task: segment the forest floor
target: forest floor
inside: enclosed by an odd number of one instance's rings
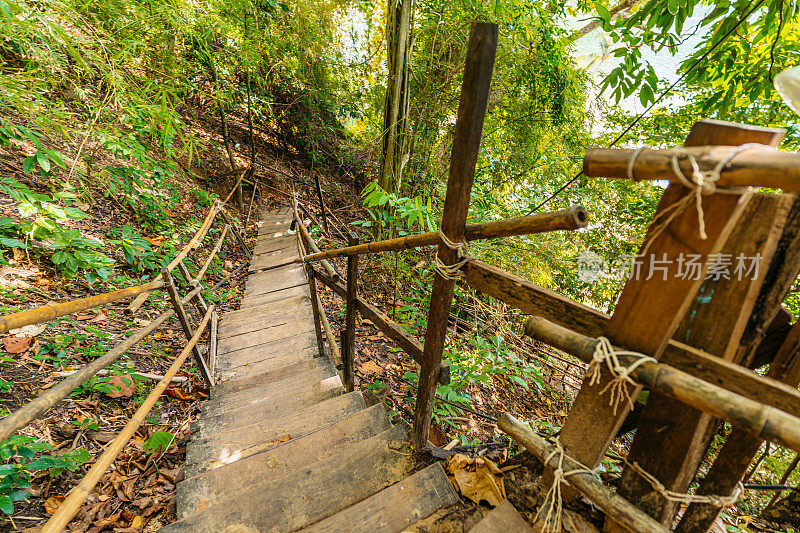
[[[499,485],[518,510],[531,520],[537,508],[536,486],[542,466],[499,433],[492,420],[505,410],[525,421],[544,436],[558,432],[586,369],[582,363],[522,339],[516,313],[466,290],[459,294],[448,324],[448,357],[459,370],[437,409],[430,440],[437,448],[432,459],[441,459],[451,473],[460,468],[478,470],[487,461],[500,466]],[[186,340],[176,319],[123,356],[107,377],[92,381],[23,430],[23,434],[51,445],[60,454],[85,450],[89,456],[57,476],[46,470],[33,474],[30,499],[16,502],[13,515],[1,520],[0,531],[34,529],[44,523],[137,408],[156,381],[129,377],[140,373],[163,374]],[[181,478],[189,424],[199,416],[199,404],[209,395],[196,369],[188,362],[178,376],[186,379],[171,386],[98,485],[70,527],[76,531],[154,531],[175,518],[171,502],[176,482]],[[185,110],[184,118],[205,144],[194,163],[183,162],[160,193],[169,206],[170,231],[154,232],[138,212],[91,178],[93,169],[123,164],[99,145],[46,141],[79,162],[76,167],[86,178],[77,205],[91,216],[71,223],[85,235],[103,243],[103,252],[124,264],[120,253],[109,239],[108,230],[128,224],[158,249],[171,243],[179,249],[189,240],[208,210],[208,195],[188,193],[196,189],[225,197],[234,183],[222,153],[219,123],[197,110]],[[62,379],[59,373],[79,368],[167,309],[170,301],[160,294],[131,316],[126,314],[127,301],[64,317],[1,339],[6,357],[0,369],[0,407],[8,414]],[[261,185],[244,234],[250,247],[256,239],[255,221],[262,210],[288,204],[294,190],[317,221],[323,217],[313,180],[320,179],[330,231],[315,225],[312,232],[323,247],[342,247],[348,227],[371,239],[369,231],[351,224],[368,217],[358,195],[365,184],[329,168],[314,166],[278,134],[257,131],[258,159],[254,179]],[[433,250],[418,250],[395,255],[367,255],[361,257],[359,292],[419,338],[424,334],[426,285],[419,279],[433,259]],[[356,360],[357,385],[409,422],[413,421],[416,363],[391,343],[369,320],[357,321]],[[79,298],[99,291],[79,278],[65,278],[48,262],[17,250],[0,269],[0,314],[6,314],[50,303]],[[488,511],[492,490],[417,525],[417,531],[438,532],[465,531]],[[22,162],[34,149],[23,143],[0,150],[0,177],[14,177],[35,191],[50,192],[50,179],[23,172]],[[247,256],[229,238],[218,263],[213,263],[208,283],[220,280],[247,262]],[[210,297],[224,312],[237,309],[245,276],[242,272]],[[237,164],[244,168],[249,163],[245,117],[231,117]],[[599,515],[588,506],[580,505],[580,514],[569,514],[567,531],[592,531],[592,523],[599,525]],[[327,313],[337,332],[344,323],[344,301],[320,286]],[[104,291],[142,283],[143,273],[123,266],[103,286]],[[12,199],[0,197],[0,216],[14,217],[18,207]],[[613,482],[620,469],[613,460],[603,461],[603,478]],[[245,187],[243,210],[236,213],[240,227],[245,225],[252,188]],[[77,156],[81,149],[92,153],[91,168],[86,168]],[[171,436],[161,447],[153,446],[153,434]],[[735,517],[719,524],[719,532],[740,521]],[[626,441],[619,440],[614,451],[624,456]],[[514,372],[521,368],[535,369],[520,378]]]

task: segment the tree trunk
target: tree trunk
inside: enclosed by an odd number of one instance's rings
[[[411,22],[412,0],[388,0],[387,21],[387,51],[388,75],[384,114],[382,141],[382,149],[378,183],[385,191],[392,192],[398,190],[402,181],[402,171],[409,157],[408,142],[409,69],[412,51]]]

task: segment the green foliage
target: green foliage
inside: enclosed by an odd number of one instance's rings
[[[164,431],[156,431],[150,435],[143,445],[143,449],[145,453],[164,453],[174,441],[175,435],[172,433]]]
[[[67,277],[72,278],[81,270],[86,271],[85,276],[87,281],[91,284],[95,283],[98,279],[106,280],[109,273],[109,266],[113,264],[114,260],[95,249],[102,247],[101,243],[93,239],[83,237],[79,230],[72,228],[58,233],[53,237],[53,242],[49,247],[55,251],[51,256],[51,260],[62,272]]]
[[[109,232],[113,235],[119,236],[119,239],[109,241],[122,248],[126,262],[138,272],[145,272],[159,270],[163,261],[159,261],[153,251],[151,244],[139,234],[138,235],[130,225],[126,224],[120,229],[113,229]]]
[[[430,198],[426,203],[419,195],[413,198],[403,197],[395,193],[387,193],[377,182],[372,181],[361,192],[363,204],[368,210],[371,220],[353,222],[353,225],[376,228],[378,238],[387,235],[408,235],[416,230],[427,231],[435,231],[435,225],[432,219]]]
[[[0,467],[0,512],[6,515],[11,515],[14,511],[14,502],[22,501],[30,497],[30,493],[24,489],[31,487],[32,474],[46,472],[53,477],[59,476],[65,469],[73,472],[77,470],[80,465],[90,460],[91,456],[84,448],[78,448],[67,453],[55,456],[49,455],[41,455],[34,460],[36,454],[54,449],[49,443],[35,441],[32,437],[17,435],[0,442],[0,458],[4,462]]]

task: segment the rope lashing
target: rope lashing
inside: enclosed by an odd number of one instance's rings
[[[463,276],[461,270],[464,265],[474,258],[466,254],[467,245],[466,241],[456,243],[450,240],[440,228],[437,232],[443,244],[450,249],[456,251],[458,256],[458,261],[450,265],[444,264],[439,257],[438,251],[434,261],[434,269],[442,278],[450,280],[457,280]]]
[[[613,378],[603,389],[600,394],[610,391],[609,405],[613,406],[615,416],[620,402],[625,399],[633,409],[634,403],[627,385],[637,386],[636,382],[630,378],[630,374],[641,365],[648,362],[658,363],[654,358],[635,352],[615,349],[608,338],[600,336],[586,376],[590,378],[589,385],[592,386],[600,382],[602,364],[607,367]],[[622,365],[619,359],[620,355],[636,357],[635,361],[627,367]]]
[[[747,143],[739,146],[719,162],[710,171],[701,171],[695,157],[692,153],[681,147],[674,148],[671,158],[671,167],[679,182],[689,190],[688,194],[662,211],[658,216],[660,221],[649,237],[640,255],[644,255],[655,238],[662,233],[677,216],[691,204],[695,203],[698,216],[698,237],[703,240],[707,239],[705,227],[704,211],[702,205],[702,197],[716,192],[733,193],[743,193],[751,188],[732,187],[720,188],[716,187],[722,171],[737,155],[751,148],[767,148],[776,150],[772,147],[758,143]],[[634,166],[637,159],[646,147],[640,147],[634,151],[628,162],[627,171],[627,178],[632,181],[637,181],[634,175]],[[680,159],[685,159],[689,161],[691,168],[690,176],[686,176],[680,167]]]
[[[692,504],[692,503],[705,504],[709,504],[719,508],[724,508],[734,504],[737,502],[744,488],[743,484],[739,482],[731,495],[727,496],[711,495],[700,495],[675,492],[666,488],[657,478],[645,470],[635,462],[631,463],[626,460],[624,463],[640,476],[658,493],[664,498],[669,501]]]
[[[558,464],[553,473],[554,479],[552,484],[545,496],[542,506],[537,514],[537,518],[543,521],[542,533],[560,533],[562,530],[563,501],[561,491],[561,485],[565,482],[567,477],[577,474],[584,474],[595,475],[594,471],[588,468],[583,465],[579,468],[568,471],[564,470],[565,451],[557,436],[554,440],[555,449],[548,455],[544,461],[545,465],[549,464],[552,458],[557,456]]]

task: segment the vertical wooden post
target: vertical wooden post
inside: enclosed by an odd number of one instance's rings
[[[644,353],[658,360],[695,298],[708,270],[707,257],[720,252],[752,197],[752,193],[707,195],[702,198],[707,239],[700,239],[698,231],[698,212],[693,208],[684,209],[671,218],[666,229],[660,225],[667,223],[665,213],[692,191],[682,185],[672,184],[665,190],[645,238],[649,246],[641,260],[642,269],[634,271],[627,281],[618,301],[614,313],[606,325],[604,335],[616,346]],[[625,400],[614,406],[609,406],[608,395],[602,393],[614,377],[603,367],[600,380],[592,385],[589,378],[585,379],[561,431],[560,441],[568,454],[591,469],[597,465],[630,411],[630,407]],[[677,259],[681,253],[699,254],[703,261],[696,276],[681,274],[682,265]],[[576,497],[578,493],[565,485],[561,495],[566,502]],[[694,125],[687,141],[708,126],[705,120]],[[548,468],[541,480],[548,487],[553,481],[552,470]],[[635,399],[640,392],[641,387],[626,386],[626,392]],[[656,261],[662,261],[657,272],[646,270]]]
[[[252,194],[247,213],[246,220],[243,229],[246,235],[248,224],[249,226],[249,221],[254,203],[256,197],[257,189],[257,184],[254,179],[253,186],[253,194]]]
[[[226,223],[230,228],[231,231],[234,235],[240,247],[247,257],[251,257],[252,253],[247,246],[244,240],[227,215],[224,210],[221,209],[220,211]]]
[[[192,338],[194,334],[189,320],[175,286],[174,281],[168,268],[164,267],[161,272],[163,278],[165,282],[168,293],[185,335],[188,340]],[[193,353],[199,369],[203,378],[209,387],[213,386],[214,382],[211,372],[196,343],[193,347]]]
[[[323,222],[323,226],[326,233],[330,235],[329,227],[328,225],[326,209],[323,196],[318,174],[314,174],[316,192],[320,205],[322,218]]]
[[[210,375],[214,374],[216,363],[216,359],[218,335],[218,316],[216,306],[212,311],[210,326],[210,333],[208,357],[208,364]]]
[[[188,285],[193,289],[197,287],[200,282],[194,280],[191,274],[185,264],[183,260],[178,263],[179,269],[186,280]],[[206,314],[208,307],[199,291],[192,299],[198,307],[202,314]]]
[[[474,23],[471,29],[461,90],[458,112],[453,139],[447,190],[443,212],[441,229],[451,242],[458,243],[463,240],[467,213],[485,115],[498,38],[498,25],[491,23]],[[419,451],[427,444],[447,327],[447,322],[451,306],[455,282],[450,279],[446,279],[437,273],[434,279],[427,325],[412,436],[412,446]],[[438,257],[444,265],[457,263],[459,253],[443,244],[438,247]]]
[[[343,372],[346,390],[351,393],[354,389],[355,383],[354,367],[355,347],[355,331],[357,311],[357,288],[358,262],[359,258],[357,254],[348,257],[347,270],[347,281],[346,314],[345,327],[342,337],[342,356],[344,367]],[[348,246],[354,246],[360,243],[358,236],[351,231],[349,231]]]
[[[322,332],[323,326],[321,318],[321,313],[323,313],[322,305],[318,295],[314,270],[310,263],[304,263],[304,266],[308,281],[313,316],[318,349],[318,356],[322,358],[325,356],[323,335]],[[297,226],[298,243],[298,250],[301,256],[306,255],[311,244],[306,241],[306,235],[301,229],[305,229],[298,213],[298,203],[295,195],[293,198],[293,206],[294,222]]]
[[[651,392],[643,412],[628,458],[655,477],[670,490],[683,493],[687,490],[705,452],[713,430],[716,426],[714,417],[666,396]],[[729,361],[733,360],[764,280],[767,268],[760,266],[756,275],[704,280],[698,294],[686,312],[673,338]],[[790,197],[779,195],[755,195],[720,251],[734,261],[739,253],[748,258],[761,257],[761,265],[769,264],[776,249],[791,203]],[[697,146],[713,144],[734,145],[755,142],[777,146],[783,138],[783,130],[747,127],[735,124],[702,121],[700,128],[694,128],[684,145]],[[678,502],[669,501],[658,493],[635,471],[625,467],[617,492],[665,525],[671,525],[678,508]],[[621,526],[614,527],[607,522],[605,531],[624,531]],[[661,453],[653,454],[653,449],[662,449]]]

